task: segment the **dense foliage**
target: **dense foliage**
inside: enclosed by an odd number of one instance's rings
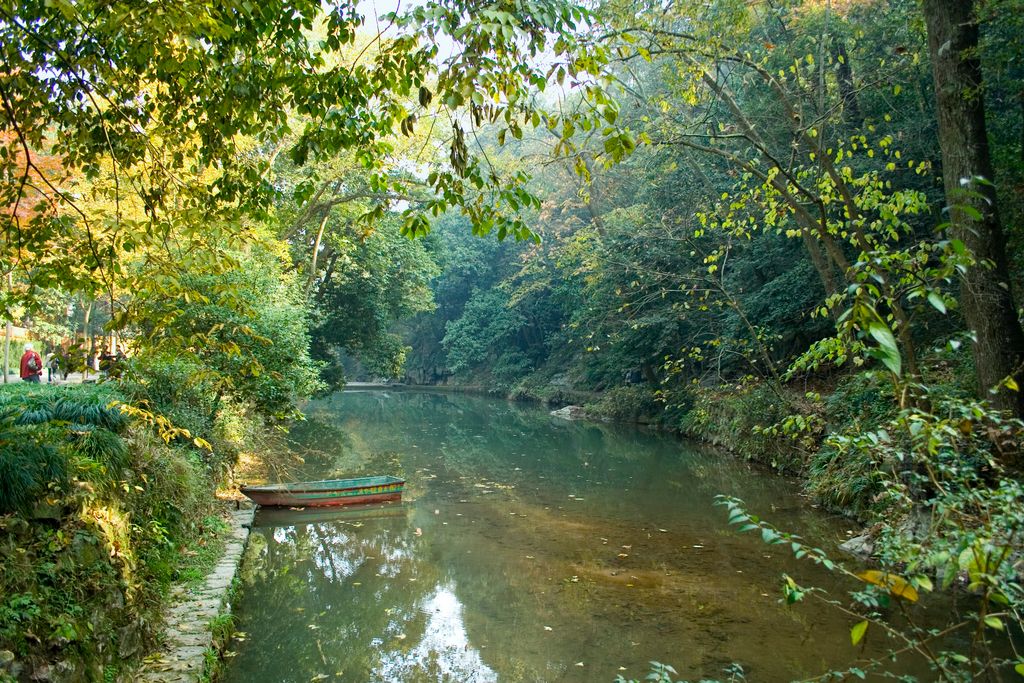
[[[211,487],[207,464],[197,450],[166,445],[152,429],[128,417],[117,405],[125,397],[110,384],[91,387],[34,387],[25,385],[0,392],[0,545],[5,559],[0,568],[0,648],[13,653],[22,676],[35,675],[53,666],[67,676],[102,678],[103,666],[116,673],[122,659],[140,655],[150,638],[162,595],[173,579],[180,578],[179,546],[197,541],[209,524]]]
[[[33,549],[4,579],[0,641],[31,658],[83,638],[64,553],[79,535],[117,548],[107,566],[129,604],[140,575],[166,581],[165,538],[186,539],[197,519],[181,512],[230,468],[247,437],[294,414],[303,397],[353,378],[403,378],[411,383],[468,383],[511,396],[586,403],[595,414],[656,423],[713,441],[805,478],[815,499],[872,523],[876,562],[906,585],[924,591],[935,575],[963,576],[983,607],[955,629],[975,629],[978,648],[1017,617],[1021,593],[1010,558],[1018,554],[1020,437],[1024,403],[1024,336],[1019,319],[1024,167],[1019,0],[812,0],[676,2],[427,1],[368,22],[354,2],[188,0],[167,6],[141,2],[29,0],[0,6],[0,314],[50,345],[80,334],[61,361],[82,368],[100,333],[131,345],[116,385],[66,395],[41,388],[0,394],[0,525],[7,545]],[[902,592],[887,581],[839,606],[859,618],[855,638],[883,622],[878,594]],[[943,677],[972,676],[1002,663],[972,653],[966,663],[940,653],[930,660]],[[799,546],[731,501],[732,517]],[[924,510],[939,521],[921,533],[907,533],[907,521]],[[59,507],[54,526],[34,519],[43,504]],[[813,593],[788,582],[788,597]]]

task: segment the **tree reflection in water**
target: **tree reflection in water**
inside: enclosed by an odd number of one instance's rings
[[[752,509],[830,549],[844,535],[841,523],[806,508],[791,482],[756,471],[732,458],[645,430],[553,420],[545,411],[472,397],[416,393],[364,393],[332,397],[309,406],[309,420],[294,431],[310,479],[363,474],[397,474],[408,480],[404,503],[373,519],[350,511],[323,518],[319,512],[254,530],[244,563],[237,615],[247,639],[237,644],[224,676],[226,683],[331,681],[409,683],[482,681],[584,683],[613,680],[622,666],[628,676],[643,677],[649,660],[672,661],[685,679],[717,674],[731,661],[742,663],[754,681],[773,682],[813,675],[849,658],[849,626],[841,615],[807,605],[784,608],[778,601],[779,574],[786,571],[803,583],[829,586],[832,578],[749,535],[735,535],[711,501],[718,492],[744,498]]]

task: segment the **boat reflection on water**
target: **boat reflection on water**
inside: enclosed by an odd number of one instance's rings
[[[253,528],[274,527],[286,527],[326,522],[340,522],[363,521],[374,519],[403,518],[408,516],[411,507],[401,502],[387,502],[375,504],[353,505],[341,507],[311,507],[307,508],[257,507],[252,524]]]

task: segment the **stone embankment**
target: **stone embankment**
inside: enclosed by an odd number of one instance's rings
[[[227,600],[248,536],[254,512],[252,508],[235,511],[230,516],[231,527],[223,556],[199,589],[176,586],[172,591],[172,607],[168,610],[162,650],[146,659],[142,669],[134,680],[165,683],[196,683],[204,674],[208,652],[213,652],[215,648],[211,622],[231,608]]]

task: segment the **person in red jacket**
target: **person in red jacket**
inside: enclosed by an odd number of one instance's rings
[[[43,367],[42,360],[39,354],[34,351],[33,344],[30,342],[25,344],[24,351],[20,364],[20,376],[23,381],[39,383]]]

